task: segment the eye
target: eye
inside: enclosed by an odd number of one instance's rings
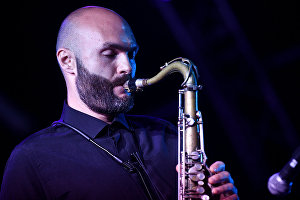
[[[103,55],[107,57],[114,57],[118,54],[114,51],[115,50],[109,49],[102,51],[102,55]]]

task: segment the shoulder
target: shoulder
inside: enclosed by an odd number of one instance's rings
[[[54,142],[50,139],[52,135],[56,133],[55,127],[49,127],[32,134],[25,139],[19,144],[15,147],[7,161],[6,164],[3,176],[2,185],[2,189],[0,199],[3,197],[3,199],[20,199],[20,197],[24,199],[45,199],[42,193],[43,190],[42,185],[44,181],[40,171],[43,161],[40,159],[44,152],[49,151],[49,147],[54,145],[48,145]],[[48,156],[44,159],[51,160]]]
[[[31,156],[36,152],[47,149],[50,146],[55,144],[59,138],[66,134],[66,130],[62,127],[58,127],[50,126],[46,128],[45,128],[34,133],[30,135],[17,145],[12,152],[11,156],[15,156],[19,155],[26,156],[26,155]]]
[[[37,132],[32,134],[26,138],[14,148],[9,157],[7,161],[5,170],[5,174],[9,174],[15,176],[12,174],[18,173],[23,174],[28,173],[34,176],[36,170],[40,165],[41,161],[45,156],[45,159],[49,159],[51,154],[62,146],[66,144],[66,140],[63,138],[69,138],[70,136],[69,132],[63,127],[58,127],[50,126]]]

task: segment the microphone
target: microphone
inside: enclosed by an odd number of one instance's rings
[[[269,178],[268,183],[268,188],[271,194],[278,196],[282,196],[286,195],[290,193],[294,178],[296,177],[300,170],[300,163],[299,165],[300,159],[300,145],[293,154],[291,159],[289,161],[282,169],[280,172],[274,174]]]

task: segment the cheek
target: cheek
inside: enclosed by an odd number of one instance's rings
[[[109,80],[111,80],[114,76],[115,72],[115,68],[113,64],[109,62],[104,59],[98,59],[94,61],[89,61],[87,66],[86,64],[86,66],[91,74],[95,74],[96,75],[101,76]]]

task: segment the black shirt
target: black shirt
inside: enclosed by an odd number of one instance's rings
[[[42,130],[30,136],[14,149],[7,163],[1,188],[1,199],[106,199],[119,200],[147,199],[143,186],[135,173],[131,174],[102,150],[68,127],[60,125],[55,125]],[[176,199],[177,193],[177,174],[175,168],[177,161],[177,137],[176,128],[170,123],[160,119],[143,116],[127,116],[120,114],[110,125],[100,120],[73,109],[65,104],[60,121],[67,123],[83,132],[99,144],[124,161],[128,160],[131,153],[138,152],[153,183],[165,199]]]

